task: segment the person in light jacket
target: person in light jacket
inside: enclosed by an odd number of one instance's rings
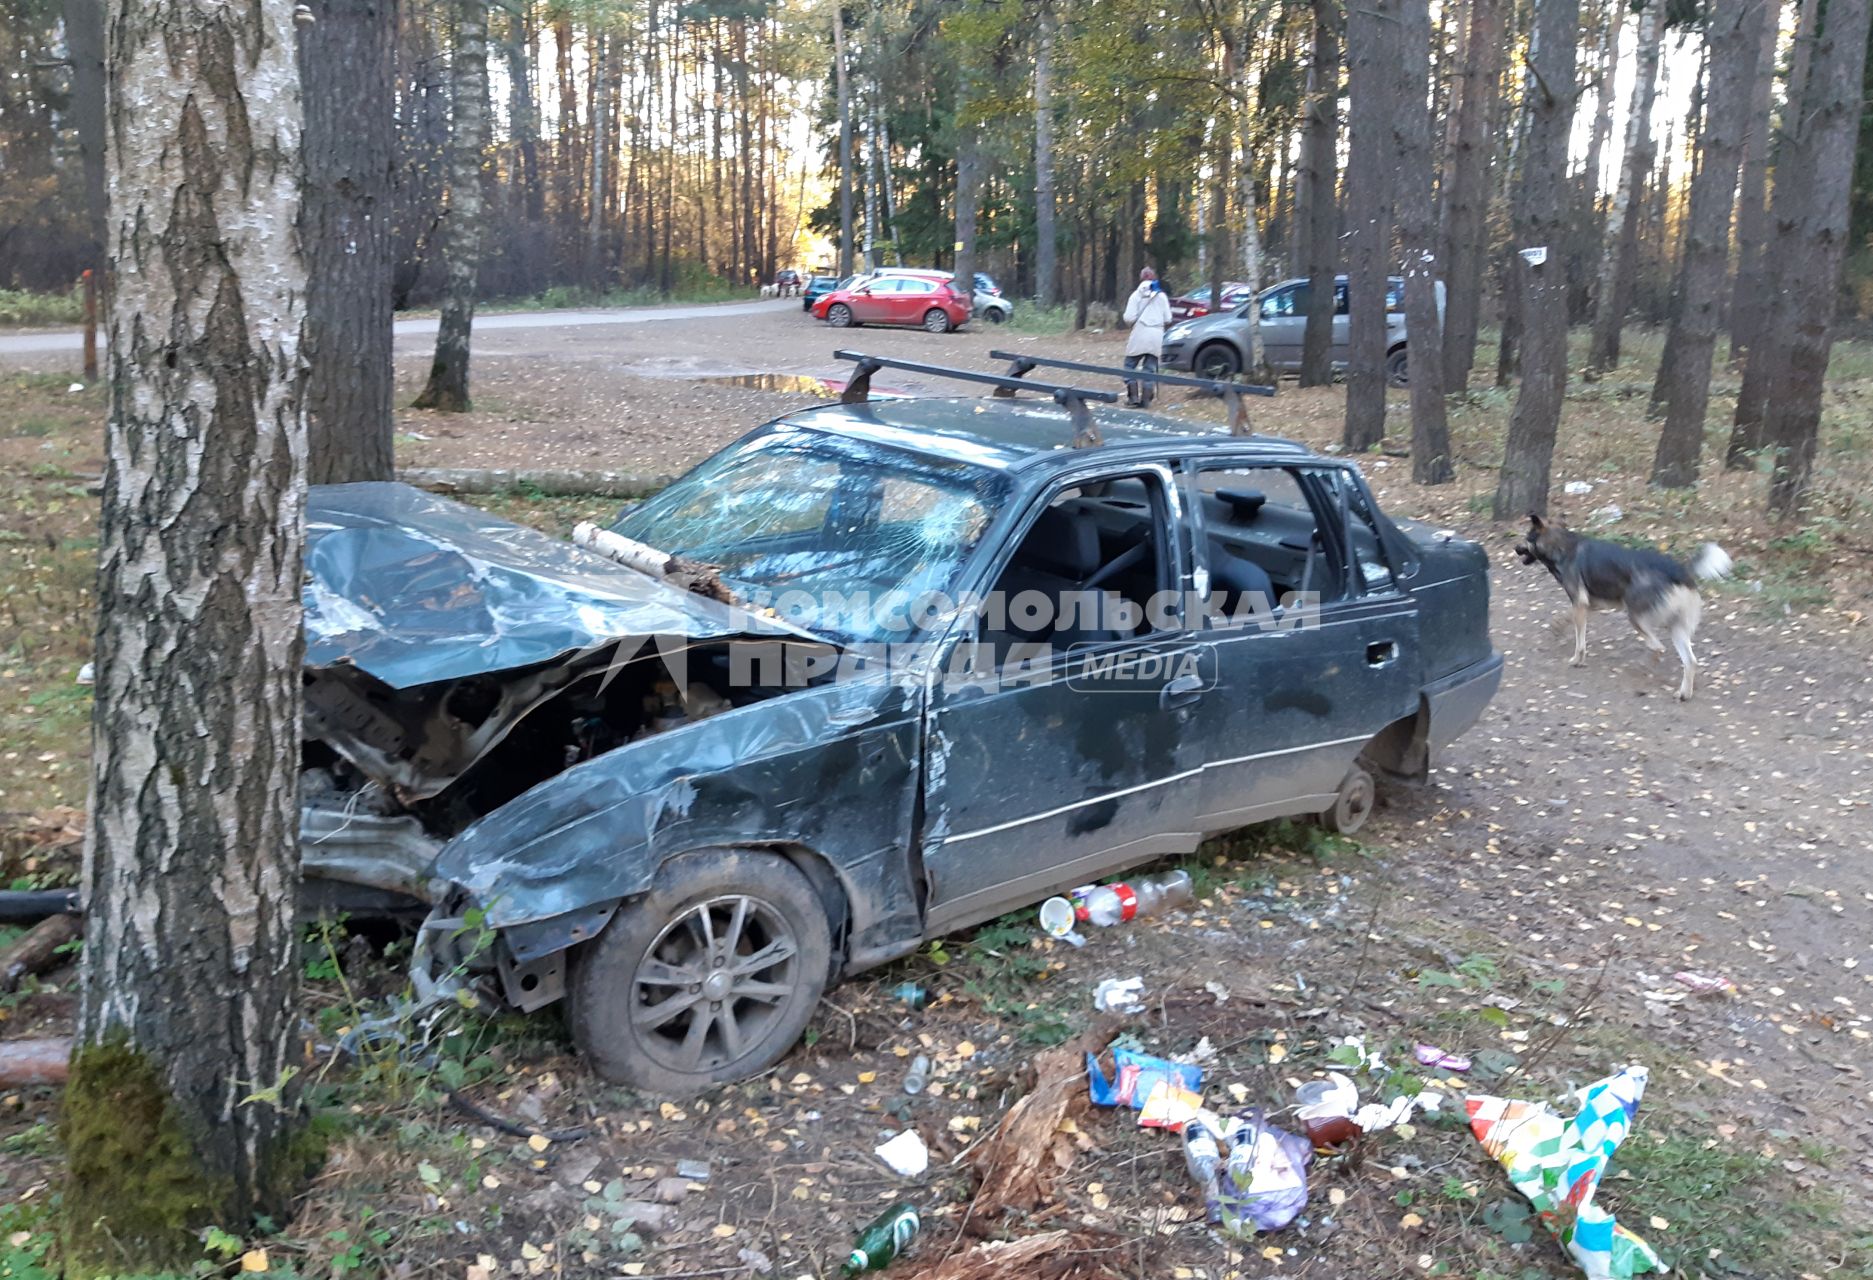
[[[1140,273],[1140,283],[1126,303],[1123,315],[1125,322],[1132,325],[1123,364],[1128,369],[1141,367],[1150,372],[1158,371],[1164,333],[1172,318],[1170,303],[1154,270],[1146,266]],[[1127,381],[1127,404],[1139,407],[1149,406],[1154,394],[1154,383]]]

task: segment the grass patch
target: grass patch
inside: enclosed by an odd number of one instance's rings
[[[82,294],[75,287],[71,292],[63,294],[0,289],[0,326],[44,326],[76,324],[83,319]]]
[[[1033,304],[1017,304],[1011,316],[1002,327],[1009,331],[1029,334],[1055,336],[1067,334],[1073,330],[1076,309],[1071,304],[1044,308]]]
[[[596,290],[577,286],[555,286],[528,297],[489,299],[486,304],[490,310],[523,311],[638,307],[677,304],[695,304],[748,300],[759,295],[753,287],[734,283],[718,277],[685,272],[667,294],[654,286],[639,286],[627,289]]]

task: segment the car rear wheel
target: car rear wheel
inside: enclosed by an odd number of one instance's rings
[[[1388,386],[1399,388],[1408,386],[1408,349],[1403,345],[1388,353],[1384,367],[1385,378]]]
[[[1362,827],[1372,812],[1376,795],[1375,783],[1370,773],[1359,765],[1354,765],[1343,781],[1333,806],[1321,815],[1321,822],[1331,830],[1342,835],[1351,835]]]
[[[926,331],[937,334],[947,333],[951,327],[951,322],[947,313],[941,309],[933,307],[926,311],[923,317],[923,327]]]
[[[1193,368],[1198,375],[1207,378],[1229,378],[1240,372],[1242,365],[1240,354],[1231,346],[1222,342],[1212,342],[1199,349],[1193,361]]]
[[[991,308],[984,311],[983,318],[991,324],[998,325],[1002,324],[1008,317],[998,309]]]
[[[716,1084],[749,1078],[775,1063],[792,1047],[810,1019],[830,972],[831,934],[825,909],[804,873],[773,854],[729,849],[688,854],[664,865],[649,893],[623,907],[598,938],[577,956],[570,988],[569,1023],[577,1046],[601,1077],[657,1096],[687,1097]]]
[[[829,325],[836,328],[854,327],[854,320],[851,310],[846,304],[837,303],[829,307],[826,318]]]

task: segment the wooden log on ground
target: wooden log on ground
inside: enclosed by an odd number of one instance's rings
[[[47,917],[31,929],[0,955],[0,993],[13,992],[27,976],[42,972],[54,965],[57,949],[83,935],[83,921],[81,916],[61,914]]]
[[[436,493],[486,495],[531,490],[547,496],[587,496],[635,500],[651,495],[669,484],[672,477],[639,475],[625,472],[518,468],[407,468],[398,473],[399,480]]]
[[[73,1041],[67,1037],[0,1041],[0,1088],[63,1084],[67,1077]]]

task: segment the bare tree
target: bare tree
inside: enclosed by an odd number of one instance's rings
[[[1402,0],[1362,0],[1347,7],[1346,22],[1350,131],[1347,166],[1347,213],[1349,332],[1346,415],[1342,443],[1349,452],[1362,452],[1377,444],[1385,434],[1386,392],[1386,303],[1393,218],[1393,169],[1391,121],[1396,118],[1396,75],[1391,72]]]
[[[1656,89],[1666,0],[1648,0],[1639,16],[1635,53],[1635,81],[1628,112],[1619,181],[1608,213],[1605,245],[1598,276],[1588,368],[1594,374],[1613,368],[1618,362],[1621,333],[1636,259],[1641,205],[1638,196],[1655,157],[1651,121]]]
[[[305,394],[313,484],[391,479],[394,467],[392,311],[396,0],[323,0],[313,22],[296,24],[304,109],[304,190],[299,233],[308,268],[305,350],[308,366]]]
[[[1434,211],[1430,100],[1430,23],[1428,6],[1408,3],[1400,7],[1401,28],[1395,39],[1394,140],[1397,168],[1397,211],[1404,266],[1412,436],[1411,453],[1414,482],[1439,485],[1454,480],[1443,383],[1442,324],[1436,291],[1439,283],[1438,233]]]
[[[1579,0],[1538,0],[1529,54],[1528,124],[1517,203],[1515,274],[1521,311],[1521,384],[1512,414],[1493,511],[1498,520],[1546,510],[1552,458],[1567,380],[1566,274],[1558,252],[1565,231],[1567,154],[1576,97],[1575,74]]]
[[[1850,201],[1862,107],[1869,27],[1868,0],[1832,0],[1821,17],[1820,39],[1813,47],[1795,134],[1787,139],[1786,156],[1777,164],[1773,260],[1777,265],[1777,303],[1751,354],[1747,375],[1756,371],[1758,351],[1770,355],[1764,363],[1771,382],[1765,396],[1765,436],[1773,462],[1767,509],[1776,519],[1789,519],[1800,511],[1810,487],[1817,448],[1826,371],[1830,359],[1841,267],[1848,239]]]
[[[1678,303],[1666,344],[1673,357],[1660,365],[1654,397],[1666,400],[1667,410],[1651,475],[1652,484],[1681,487],[1695,483],[1706,422],[1713,352],[1721,316],[1737,175],[1748,125],[1756,62],[1768,0],[1712,0],[1705,27],[1709,87],[1698,168],[1692,183],[1686,239],[1677,287]]]
[[[481,170],[486,139],[486,103],[487,99],[486,38],[487,0],[456,0],[456,29],[451,71],[450,187],[445,231],[448,286],[441,312],[437,342],[427,385],[414,402],[414,407],[464,413],[470,408],[469,381],[470,342],[479,271],[483,209]]]
[[[1341,16],[1337,0],[1312,0],[1312,50],[1308,72],[1306,110],[1302,139],[1301,180],[1308,216],[1306,227],[1300,229],[1306,241],[1306,271],[1310,281],[1310,304],[1304,331],[1300,384],[1305,387],[1329,385],[1332,379],[1332,322],[1334,314],[1335,281],[1339,260],[1339,208],[1336,190],[1340,67],[1339,39]]]
[[[1057,20],[1051,4],[1043,2],[1039,17],[1034,75],[1036,204],[1035,293],[1038,306],[1051,307],[1057,298],[1057,236],[1055,222],[1054,132],[1052,85],[1052,58],[1057,29]]]
[[[109,184],[114,246],[104,490],[100,513],[96,687],[84,880],[87,926],[75,1051],[64,1101],[63,1263],[72,1276],[186,1271],[201,1256],[200,1229],[282,1212],[307,1170],[290,1157],[295,1111],[285,1090],[298,1037],[295,915],[302,619],[300,588],[307,447],[301,400],[304,272],[296,235],[300,117],[290,0],[228,5],[191,0],[116,0],[108,56]]]
[[[1737,300],[1754,300],[1763,291],[1763,251],[1768,232],[1767,180],[1773,124],[1773,93],[1776,76],[1776,48],[1779,32],[1780,0],[1765,0],[1769,11],[1760,26],[1761,35],[1752,87],[1737,203],[1735,236],[1737,262],[1729,310],[1730,360],[1735,363],[1747,349],[1760,309],[1751,301],[1739,306]]]
[[[1443,388],[1451,392],[1466,392],[1474,364],[1488,255],[1487,216],[1490,190],[1489,167],[1495,147],[1493,135],[1502,73],[1503,21],[1500,0],[1471,0],[1462,62],[1454,88],[1453,133],[1443,188],[1443,267],[1447,287],[1442,352]]]

